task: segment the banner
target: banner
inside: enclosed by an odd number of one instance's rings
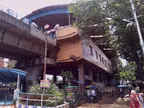
[[[41,88],[50,88],[50,81],[48,80],[41,80],[40,85]]]

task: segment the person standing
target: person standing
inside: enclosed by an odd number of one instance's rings
[[[139,93],[139,98],[142,108],[144,108],[144,102],[143,95],[144,97],[143,93]]]
[[[87,99],[88,103],[91,103],[91,93],[90,89],[87,89]]]
[[[124,98],[124,92],[123,88],[121,88],[119,89],[120,93],[120,97],[123,98]]]
[[[131,92],[130,99],[130,108],[142,108],[142,107],[136,93],[133,89]]]
[[[94,103],[96,103],[96,93],[94,89],[92,89],[91,94],[92,94],[93,102]]]

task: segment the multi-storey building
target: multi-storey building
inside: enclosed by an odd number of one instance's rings
[[[83,88],[83,84],[90,85],[95,83],[99,83],[107,85],[106,86],[110,85],[110,82],[112,78],[112,75],[114,71],[112,67],[116,67],[115,66],[113,62],[115,61],[113,53],[107,41],[103,36],[103,32],[98,32],[97,36],[92,36],[91,35],[89,39],[82,39],[80,38],[80,34],[78,29],[71,26],[71,23],[74,19],[71,13],[69,13],[67,5],[59,5],[55,6],[50,6],[39,9],[26,16],[31,22],[35,22],[38,26],[45,27],[43,26],[47,24],[51,25],[49,29],[55,28],[53,27],[58,24],[61,26],[56,30],[57,44],[58,48],[59,46],[59,50],[57,56],[57,62],[55,66],[48,66],[47,70],[47,74],[55,75],[54,79],[56,79],[56,76],[60,76],[61,70],[65,70],[72,71],[72,72],[74,76],[73,83],[75,86],[76,82]]]

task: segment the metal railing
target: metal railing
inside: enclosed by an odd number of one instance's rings
[[[58,105],[59,105],[58,100],[56,95],[50,94],[41,94],[27,93],[19,92],[18,101],[18,105],[22,105],[20,104],[24,105],[35,106],[39,106],[44,107],[42,106],[48,107],[52,107],[50,106],[55,107]],[[64,103],[64,99],[63,98],[61,103]]]
[[[19,14],[10,9],[0,4],[0,10],[1,10],[6,13],[18,19],[20,19],[20,15],[17,15]]]
[[[9,15],[10,15],[14,17],[18,20],[20,20],[21,17],[22,19],[21,20],[21,21],[34,28],[35,28],[43,33],[46,32],[43,27],[40,26],[36,24],[36,25],[31,24],[34,22],[30,21],[28,20],[30,19],[24,18],[23,19],[20,15],[12,10],[0,4],[0,10],[8,14]],[[56,39],[56,38],[55,34],[51,34],[53,35],[49,35],[50,38],[55,39]],[[26,22],[26,20],[27,20],[27,21]]]
[[[3,105],[9,105],[14,103],[13,96],[14,88],[10,88],[9,86],[0,86],[0,106]]]
[[[5,95],[1,95],[0,98],[0,106],[11,105],[15,103],[15,101],[13,99],[13,95],[7,94],[3,94]]]

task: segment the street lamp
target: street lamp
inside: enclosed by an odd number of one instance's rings
[[[144,54],[144,44],[143,40],[142,35],[139,24],[137,17],[136,12],[134,5],[133,0],[130,0],[130,4],[131,4],[132,11],[134,18],[136,26],[138,33],[139,38],[141,47],[142,48],[143,56]]]

